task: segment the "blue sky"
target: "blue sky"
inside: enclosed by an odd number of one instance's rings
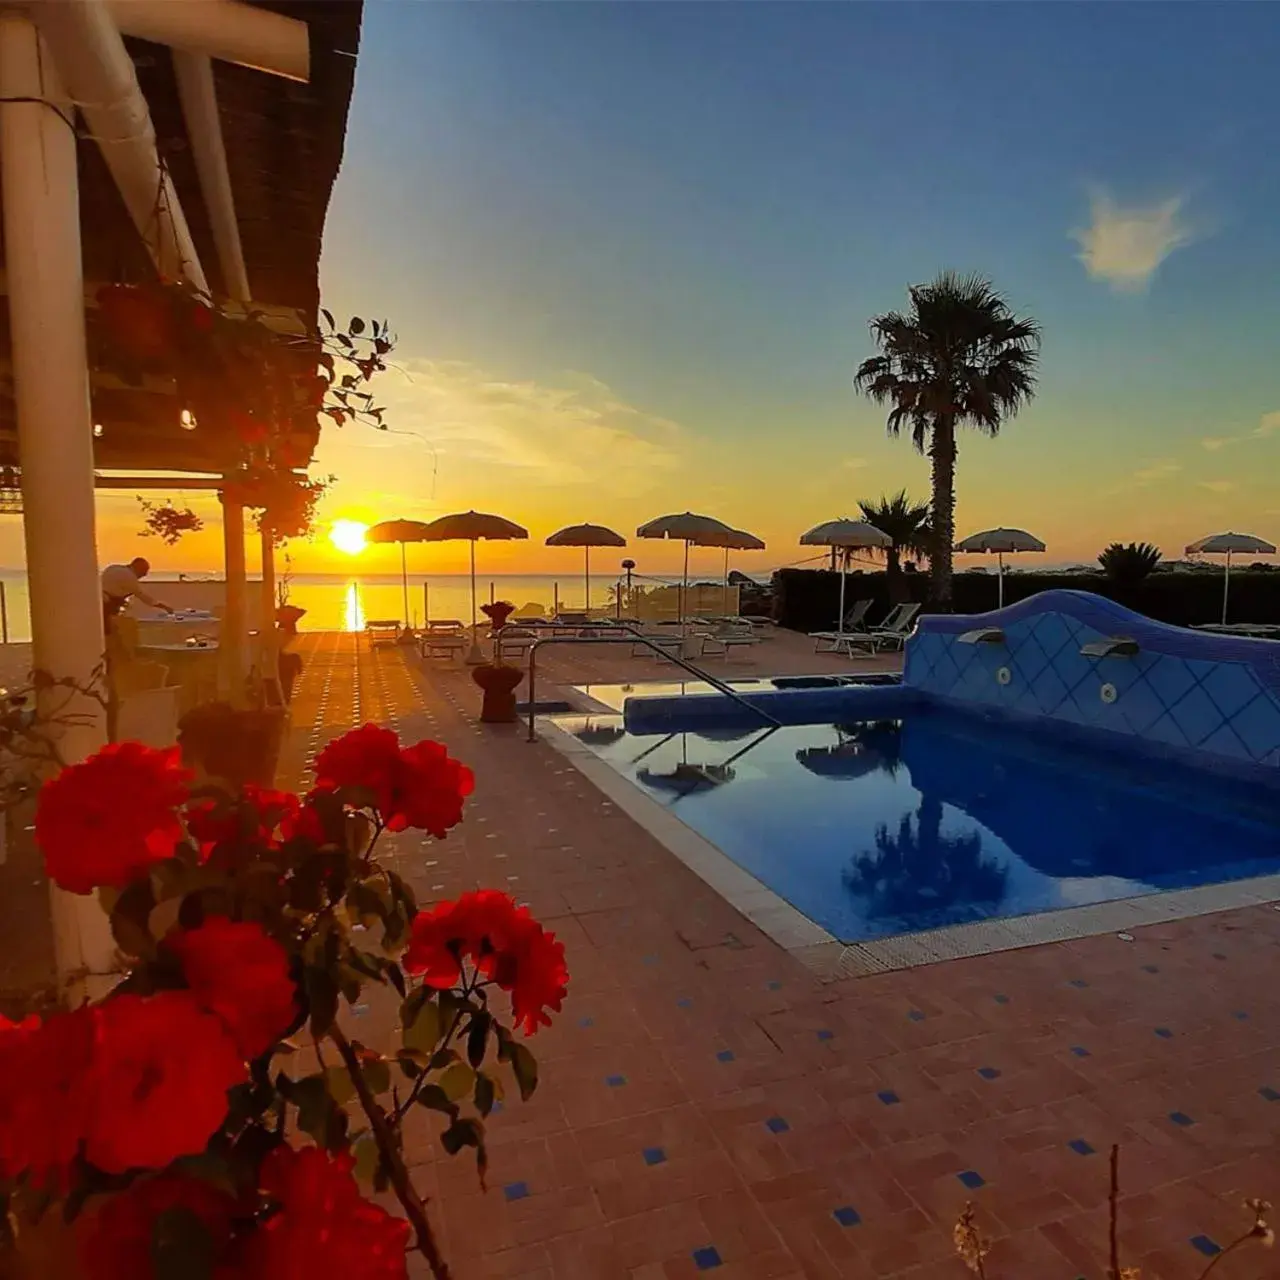
[[[905,441],[885,440],[882,411],[853,396],[850,374],[869,349],[867,317],[903,303],[905,287],[946,267],[984,272],[1045,330],[1041,396],[996,442],[965,438],[958,463],[959,532],[1012,522],[1050,542],[1050,560],[1090,559],[1108,539],[1151,538],[1173,555],[1190,539],[1227,526],[1280,535],[1280,499],[1273,482],[1280,441],[1280,182],[1273,72],[1280,59],[1280,21],[1271,5],[1115,4],[425,4],[371,0],[345,164],[327,228],[325,298],[340,310],[386,315],[400,335],[401,374],[383,388],[401,437],[330,432],[322,460],[341,477],[329,514],[370,518],[486,505],[528,523],[536,542],[561,523],[592,518],[624,530],[668,509],[706,509],[769,540],[768,564],[798,559],[797,534],[868,496],[905,485],[925,497],[928,468]]]

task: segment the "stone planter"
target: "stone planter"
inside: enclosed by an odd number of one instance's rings
[[[524,672],[519,668],[497,663],[489,663],[473,668],[472,678],[484,693],[480,718],[483,723],[511,723],[517,720],[515,690],[524,678]]]

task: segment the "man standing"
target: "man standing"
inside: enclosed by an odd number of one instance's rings
[[[104,616],[104,630],[109,633],[113,630],[113,622],[131,598],[135,598],[153,607],[172,613],[171,607],[152,596],[142,588],[141,581],[150,572],[150,563],[144,558],[138,557],[126,564],[113,564],[106,567],[101,576]]]

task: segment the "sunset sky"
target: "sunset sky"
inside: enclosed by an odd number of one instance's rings
[[[995,441],[965,435],[958,462],[958,534],[1003,523],[1028,528],[1049,543],[1048,563],[1091,560],[1108,540],[1150,539],[1175,556],[1190,539],[1227,527],[1280,536],[1280,184],[1274,68],[1280,61],[1280,26],[1270,5],[705,4],[486,5],[369,3],[346,159],[328,226],[323,282],[329,307],[391,320],[400,369],[379,386],[394,434],[326,427],[316,469],[338,475],[325,518],[429,517],[475,506],[527,524],[532,542],[485,549],[490,570],[566,571],[574,554],[541,546],[559,525],[591,519],[632,535],[638,522],[671,510],[701,510],[765,537],[770,550],[740,564],[757,570],[800,558],[799,532],[900,486],[927,497],[927,463],[905,442],[885,439],[883,411],[853,395],[850,375],[870,349],[867,317],[905,303],[905,287],[946,267],[985,273],[1045,330],[1040,398]],[[103,558],[145,551],[129,496],[103,503]],[[154,558],[159,566],[212,568],[220,559],[213,531]],[[292,550],[300,569],[348,569],[354,565],[323,540]],[[465,567],[465,546],[417,550],[417,568],[445,572]],[[650,572],[674,568],[677,549],[635,542],[628,551]],[[399,567],[390,548],[362,558],[370,569]]]

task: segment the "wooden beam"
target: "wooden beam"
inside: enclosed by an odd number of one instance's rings
[[[157,490],[220,490],[226,482],[221,475],[179,476],[140,476],[134,475],[112,476],[95,475],[94,484],[96,489]]]

